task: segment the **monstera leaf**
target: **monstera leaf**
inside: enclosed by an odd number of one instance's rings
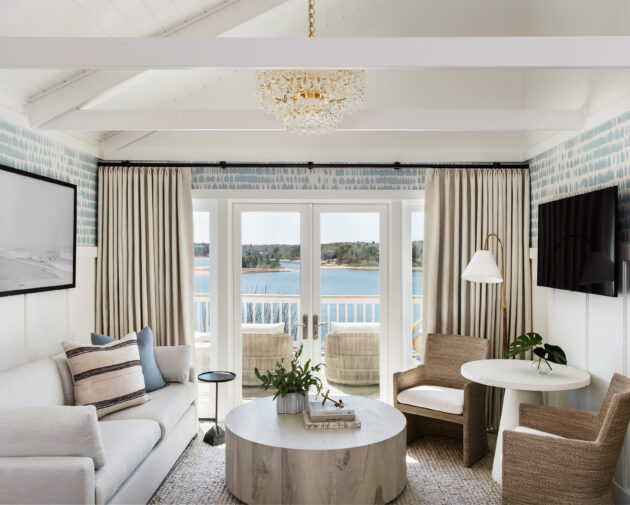
[[[566,356],[563,350],[558,346],[553,345],[549,344],[544,344],[544,346],[535,348],[532,352],[537,356],[551,362],[563,365],[567,365],[567,361]]]
[[[530,332],[519,336],[511,343],[510,343],[506,351],[505,356],[506,358],[510,358],[525,352],[542,343],[542,336],[539,334],[534,332]]]

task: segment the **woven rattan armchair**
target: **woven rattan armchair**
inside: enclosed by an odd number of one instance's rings
[[[280,333],[259,334],[257,333],[243,333],[242,338],[242,354],[243,358],[242,367],[242,382],[243,386],[260,386],[260,382],[255,375],[254,368],[258,368],[261,373],[270,370],[274,370],[276,366],[276,362],[282,361],[287,368],[292,358],[292,349],[293,341],[291,335]]]
[[[486,386],[469,381],[462,376],[460,371],[463,364],[469,361],[486,359],[488,351],[487,341],[478,337],[451,335],[429,334],[426,340],[424,364],[409,370],[394,374],[394,404],[407,418],[407,439],[409,443],[423,435],[442,435],[463,439],[463,462],[465,466],[470,467],[488,452],[486,417]],[[399,393],[419,386],[436,386],[458,390],[463,390],[463,412],[458,414],[428,408],[424,408],[399,402]]]
[[[503,503],[510,504],[614,504],[611,486],[617,463],[630,419],[630,378],[615,373],[598,413],[542,406],[520,404],[519,425],[562,437],[560,438],[515,431],[504,431],[503,436]]]
[[[379,384],[380,372],[379,343],[380,333],[333,333],[326,335],[325,360],[325,372],[327,381],[332,383],[362,386]]]

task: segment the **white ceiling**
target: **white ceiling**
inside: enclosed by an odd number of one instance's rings
[[[342,131],[323,136],[297,138],[282,131],[182,131],[163,131],[111,131],[81,123],[64,133],[108,159],[165,159],[255,161],[483,161],[522,160],[580,130],[547,130],[544,123],[517,132],[505,125],[492,131],[439,131],[438,126],[411,131]],[[55,124],[73,125],[74,116],[64,114],[78,110],[141,111],[145,117],[167,110],[180,110],[183,119],[190,110],[239,110],[255,112],[255,70],[239,68],[199,68],[171,70],[0,68],[0,117],[11,119],[21,115],[30,126],[59,136]],[[630,36],[630,3],[626,0],[316,0],[317,37],[459,37]],[[306,0],[0,0],[0,37],[246,37],[303,38],[306,34]],[[520,109],[583,111],[584,127],[630,109],[630,67],[611,69],[538,69],[532,68],[367,70],[366,109],[377,111],[399,109],[438,109],[457,125],[459,109],[476,109],[483,124],[483,110]],[[11,50],[21,51],[20,42],[12,41]]]

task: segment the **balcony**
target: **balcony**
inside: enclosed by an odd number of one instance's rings
[[[241,298],[241,322],[246,323],[272,323],[285,322],[285,333],[292,335],[294,342],[297,342],[301,311],[299,295],[244,294]],[[327,323],[334,322],[379,322],[380,318],[379,295],[322,295],[321,300],[320,320]],[[209,321],[210,313],[208,305],[208,294],[194,294],[194,302],[195,332],[198,337],[208,336],[209,331]],[[413,295],[413,301],[414,319],[420,319],[422,300],[422,295]],[[327,324],[321,327],[322,340],[325,341],[325,336],[328,332]],[[418,325],[414,329],[415,335],[419,334],[420,329]]]

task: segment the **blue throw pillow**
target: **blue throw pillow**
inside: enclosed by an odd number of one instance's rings
[[[153,344],[153,334],[151,328],[147,326],[137,333],[137,340],[139,351],[142,372],[145,382],[145,388],[147,392],[158,390],[166,386],[166,384],[161,373],[158,368],[155,358]],[[95,333],[91,333],[91,341],[93,345],[104,345],[116,340],[112,337]]]

